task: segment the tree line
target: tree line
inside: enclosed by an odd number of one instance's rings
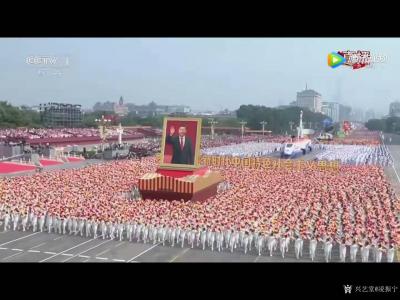
[[[274,133],[279,133],[290,132],[290,127],[289,122],[293,122],[292,125],[293,130],[298,126],[301,107],[274,108],[254,105],[242,105],[237,111],[237,117],[231,116],[218,117],[213,117],[218,123],[215,127],[240,127],[240,121],[247,121],[246,127],[251,129],[258,130],[262,128],[261,121],[267,121],[265,129],[270,130]],[[0,101],[0,127],[4,128],[27,127],[39,128],[44,126],[41,121],[40,113],[23,106],[19,107],[13,106],[9,103],[5,101]],[[122,126],[149,126],[161,128],[163,124],[164,115],[148,116],[139,116],[134,112],[130,112],[127,116],[121,117],[117,117],[112,110],[106,110],[102,111],[96,111],[83,114],[82,127],[96,127],[97,125],[95,120],[101,118],[102,115],[112,117],[115,126],[121,122]],[[327,118],[326,116],[303,109],[303,117],[304,127],[309,127],[308,122],[312,122],[314,128],[322,127],[322,121]],[[198,117],[185,113],[172,114],[169,116],[182,117]],[[202,126],[209,126],[209,117],[202,117]],[[400,128],[400,121],[398,125]]]
[[[41,127],[41,122],[39,113],[28,108],[24,106],[20,108],[13,106],[6,101],[0,101],[0,127],[4,128],[27,127]]]
[[[389,133],[399,133],[400,131],[400,117],[397,117],[393,116],[391,117],[379,119],[371,119],[364,125],[370,130],[377,131],[381,131]]]

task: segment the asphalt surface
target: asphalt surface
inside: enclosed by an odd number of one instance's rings
[[[278,249],[272,257],[264,251],[260,257],[254,248],[245,255],[243,249],[236,248],[233,253],[226,249],[220,252],[216,250],[212,251],[209,249],[203,250],[196,247],[192,249],[186,246],[177,245],[173,247],[166,245],[147,243],[148,244],[134,242],[114,240],[93,239],[77,236],[63,235],[35,232],[8,231],[0,233],[0,262],[84,262],[115,262],[187,262],[310,262],[308,242],[304,241],[303,257],[297,260],[294,253],[294,241],[290,245],[288,253],[282,258]],[[325,262],[322,246],[319,242],[314,262]],[[332,262],[339,262],[339,250],[337,244],[332,251]],[[361,262],[360,251],[357,256],[357,261]],[[346,261],[350,261],[348,249]],[[382,262],[386,261],[387,256],[383,255]],[[372,256],[370,252],[370,262],[372,262]]]

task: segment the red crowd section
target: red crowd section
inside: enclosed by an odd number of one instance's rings
[[[56,160],[46,159],[41,159],[39,160],[42,166],[46,166],[57,165],[63,164],[64,163]]]
[[[28,171],[32,171],[36,169],[37,168],[33,165],[28,165],[16,163],[4,162],[0,162],[0,173],[2,174],[6,174],[18,172]]]
[[[84,158],[74,157],[68,157],[67,160],[69,162],[79,162],[85,160]]]

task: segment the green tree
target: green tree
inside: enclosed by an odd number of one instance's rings
[[[369,119],[368,122],[367,121],[365,125],[369,130],[376,131],[386,131],[386,124],[385,120],[379,119]]]

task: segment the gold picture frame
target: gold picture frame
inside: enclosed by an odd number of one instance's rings
[[[160,167],[165,169],[184,170],[192,170],[196,169],[200,167],[200,156],[201,136],[201,132],[202,118],[195,118],[173,117],[165,117],[163,123],[163,128],[161,148],[160,161]],[[193,122],[196,122],[196,139],[194,149],[195,149],[194,158],[194,165],[188,164],[180,164],[164,163],[165,146],[167,131],[167,125],[169,121]]]

